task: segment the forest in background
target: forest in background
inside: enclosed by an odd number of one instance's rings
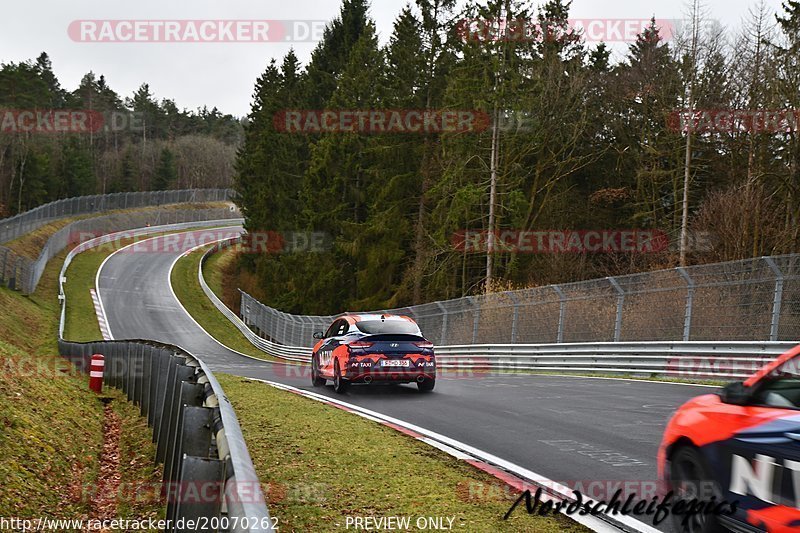
[[[82,79],[78,88],[72,91],[63,88],[55,75],[48,54],[42,53],[37,59],[0,65],[0,110],[3,114],[3,126],[0,130],[0,219],[60,198],[116,192],[232,186],[236,151],[243,139],[243,130],[239,119],[215,109],[181,110],[172,99],[157,100],[146,83],[129,97],[122,97],[110,87],[104,76],[89,72]],[[89,112],[103,120],[102,124],[88,132],[73,131],[47,132],[48,122],[31,122],[31,131],[23,131],[21,120],[14,120],[22,111],[34,111],[48,118],[60,110]]]
[[[587,43],[569,24],[569,1],[550,0],[531,11],[529,3],[495,0],[473,3],[458,12],[451,0],[418,0],[399,13],[387,45],[380,45],[366,0],[344,0],[339,16],[329,23],[308,64],[302,66],[293,52],[270,64],[257,81],[235,181],[250,231],[322,231],[330,235],[334,246],[323,253],[241,254],[233,273],[238,285],[271,306],[293,313],[330,313],[344,310],[387,308],[492,291],[616,275],[678,265],[685,189],[687,235],[709,235],[713,246],[686,247],[686,265],[798,251],[800,207],[800,143],[797,130],[773,132],[687,132],[668,124],[677,109],[800,110],[800,1],[786,0],[780,13],[769,13],[762,2],[736,32],[716,26],[696,0],[687,15],[689,31],[665,41],[654,21],[616,62],[605,43]],[[526,128],[502,128],[475,133],[404,134],[284,133],[274,126],[275,115],[291,109],[467,109],[525,118]],[[455,232],[492,229],[496,230],[656,229],[668,235],[672,246],[660,253],[548,254],[495,253],[488,284],[486,256],[457,249],[451,241]],[[465,39],[458,23],[465,19],[533,21],[556,39]]]

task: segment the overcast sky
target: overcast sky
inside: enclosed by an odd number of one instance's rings
[[[142,82],[147,82],[158,99],[172,97],[181,108],[194,109],[203,105],[216,106],[223,112],[241,116],[248,113],[255,80],[273,57],[279,59],[293,46],[302,62],[308,61],[314,42],[160,42],[84,42],[93,36],[100,38],[100,26],[81,37],[77,21],[98,20],[152,21],[197,20],[285,20],[326,21],[336,16],[339,10],[339,0],[176,0],[141,0],[122,2],[107,0],[24,0],[4,3],[0,26],[0,62],[15,62],[34,58],[44,50],[50,55],[56,75],[67,90],[74,90],[84,74],[90,70],[105,76],[111,88],[123,96],[129,96]],[[570,18],[595,20],[634,19],[678,19],[685,18],[686,6],[683,1],[599,0],[574,0]],[[740,29],[742,20],[759,0],[705,0],[709,15],[733,31]],[[381,42],[385,43],[391,32],[393,21],[408,0],[372,0],[371,15],[376,22]],[[780,0],[765,0],[766,6],[774,11],[780,10]],[[115,26],[118,35],[123,35],[124,26]],[[616,44],[615,50],[624,50],[624,44]]]

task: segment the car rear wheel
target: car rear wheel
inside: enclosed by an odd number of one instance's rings
[[[433,390],[435,386],[435,378],[426,378],[422,381],[417,383],[419,390],[423,392],[429,392]]]
[[[709,502],[714,495],[717,502],[722,501],[721,492],[718,484],[713,479],[700,452],[695,447],[685,446],[680,448],[674,453],[670,462],[670,476],[676,500],[690,501],[696,498],[699,502]],[[720,524],[717,516],[713,514],[707,514],[702,511],[691,516],[672,514],[674,530],[684,533],[713,533],[727,531]]]
[[[325,385],[327,381],[325,378],[320,376],[316,361],[312,358],[311,369],[311,378],[313,387],[320,387]]]
[[[344,393],[348,389],[349,383],[342,376],[338,360],[334,360],[334,390],[338,393]]]

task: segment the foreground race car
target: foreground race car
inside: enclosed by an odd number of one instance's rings
[[[730,516],[696,515],[687,524],[675,519],[679,531],[762,531],[777,532],[800,531],[800,345],[762,368],[746,381],[728,384],[719,393],[700,396],[689,401],[678,409],[668,424],[658,454],[658,472],[666,490],[674,490],[677,498],[707,500],[713,497],[718,501],[737,502],[735,513]]]
[[[433,391],[435,384],[436,368],[433,344],[424,338],[417,324],[408,317],[384,314],[346,315],[334,321],[326,332],[316,332],[313,337],[319,340],[314,347],[312,355],[312,384],[317,387],[325,385],[328,380],[332,380],[337,393],[344,393],[351,384],[369,384],[374,382],[393,383],[405,383],[416,382],[420,391]]]

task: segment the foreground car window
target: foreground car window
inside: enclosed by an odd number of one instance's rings
[[[763,390],[758,393],[756,400],[757,404],[766,406],[796,409],[800,409],[800,379],[794,378],[780,378],[765,384]]]
[[[362,321],[357,324],[358,328],[363,332],[369,334],[403,334],[420,335],[420,331],[416,325],[406,321],[387,321],[374,320],[370,321]]]
[[[783,364],[773,371],[762,385],[754,401],[758,404],[773,407],[796,409],[800,409],[800,372],[798,372],[798,358],[794,357]]]

